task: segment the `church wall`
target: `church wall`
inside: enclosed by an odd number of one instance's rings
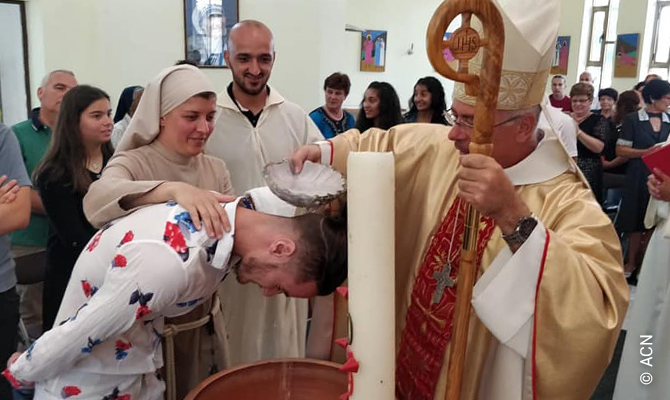
[[[64,68],[74,70],[80,83],[95,84],[110,93],[114,107],[123,87],[131,85],[143,85],[163,68],[184,57],[183,0],[116,0],[112,1],[94,0],[27,0],[30,50],[31,88],[35,92],[44,74],[53,69]],[[240,19],[255,18],[267,23],[274,32],[276,41],[277,60],[270,81],[284,96],[306,108],[322,102],[320,91],[315,89],[321,86],[320,69],[322,48],[321,25],[326,21],[322,12],[325,2],[306,0],[240,0]],[[229,69],[204,69],[205,73],[211,78],[217,91],[223,90],[232,78]],[[39,104],[34,93],[33,104]]]
[[[351,92],[344,105],[349,108],[358,108],[366,87],[373,80],[389,81],[396,89],[405,109],[417,78],[429,75],[436,76],[444,83],[447,97],[451,97],[453,83],[439,76],[429,64],[425,48],[425,36],[428,23],[441,0],[385,0],[381,3],[350,0],[240,0],[240,19],[253,18],[266,22],[275,33],[277,58],[270,82],[286,97],[309,111],[323,103],[322,83],[324,78],[336,70],[348,73],[352,81]],[[32,104],[38,104],[35,92],[46,71],[58,68],[73,69],[82,83],[98,85],[110,93],[114,106],[124,86],[145,83],[161,69],[183,58],[183,0],[27,0]],[[381,73],[359,71],[360,33],[343,31],[346,23],[362,29],[387,30],[386,71]],[[575,83],[580,69],[580,40],[584,15],[584,0],[563,0],[559,34],[572,36],[568,83]],[[621,0],[618,32],[643,34],[647,9],[640,0]],[[204,69],[205,73],[212,79],[217,90],[223,90],[232,79],[228,69]],[[629,88],[636,79],[613,78],[613,86],[619,88]]]
[[[411,2],[404,0],[386,0],[382,2],[347,0],[347,23],[362,29],[387,30],[388,43],[386,47],[386,71],[381,73],[360,71],[361,32],[346,32],[346,51],[344,55],[347,64],[345,72],[349,74],[352,81],[352,91],[346,102],[347,107],[358,108],[364,92],[371,81],[388,81],[398,92],[402,108],[407,108],[407,104],[413,93],[413,86],[419,78],[426,76],[435,76],[442,82],[450,105],[453,82],[441,77],[430,65],[426,52],[426,30],[432,15],[441,2],[440,0],[416,0]],[[413,44],[413,55],[407,52]]]
[[[577,82],[579,74],[585,69],[588,46],[588,30],[582,31],[585,19],[590,20],[590,8],[585,7],[585,3],[590,3],[590,0],[565,0],[561,2],[562,11],[559,36],[571,36],[571,44],[567,77],[568,87]],[[641,50],[645,39],[645,28],[647,19],[648,5],[648,0],[619,0],[619,7],[617,25],[617,34],[640,33],[640,48]],[[611,86],[620,91],[628,90],[634,86],[645,74],[641,73],[641,69],[645,64],[644,60],[649,58],[649,48],[641,51],[639,62],[638,77],[632,78],[622,78],[612,77]],[[550,80],[547,85],[547,93],[551,93]]]

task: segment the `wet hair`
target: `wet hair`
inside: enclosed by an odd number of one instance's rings
[[[653,79],[647,82],[642,91],[642,96],[646,104],[652,104],[654,100],[659,100],[664,96],[670,94],[670,84],[666,81],[658,79]]]
[[[588,83],[581,82],[572,86],[569,96],[571,97],[583,95],[587,96],[590,100],[593,99],[594,93],[594,87]]]
[[[337,90],[344,90],[346,97],[349,93],[351,85],[348,75],[339,72],[335,72],[326,78],[324,82],[324,88],[323,86],[324,91],[330,88]]]
[[[444,89],[439,80],[433,77],[429,76],[428,77],[420,78],[414,86],[414,91],[418,85],[424,86],[431,95],[431,102],[430,107],[432,111],[431,123],[436,123],[449,125],[444,116],[446,109],[446,103]],[[405,115],[405,120],[412,119],[418,114],[418,110],[414,102],[414,93],[410,99],[409,103],[410,109]]]
[[[639,102],[640,102],[638,94],[633,90],[629,90],[623,92],[620,94],[616,103],[615,113],[614,114],[612,120],[615,126],[619,125],[627,114],[637,111],[639,107]]]
[[[302,282],[313,281],[317,283],[318,295],[324,296],[331,293],[347,279],[347,248],[348,244],[346,206],[338,217],[327,217],[311,213],[306,214],[293,218],[293,225],[299,236],[298,240],[297,263],[299,270],[298,279]]]
[[[64,179],[69,180],[74,190],[81,195],[86,193],[92,181],[90,174],[86,167],[87,155],[85,146],[80,129],[81,114],[93,103],[101,99],[109,99],[108,94],[101,89],[87,85],[79,85],[74,87],[65,94],[62,101],[55,128],[52,134],[51,142],[44,157],[33,173],[33,179],[43,182],[58,182]],[[100,146],[105,160],[109,159],[114,151],[110,141]]]
[[[386,130],[403,122],[401,112],[399,99],[393,86],[386,82],[373,81],[366,89],[374,89],[377,93],[379,100],[379,115],[375,118],[371,119],[366,117],[363,107],[364,99],[361,103],[356,121],[355,128],[362,132],[374,127]],[[377,118],[377,124],[374,123]]]
[[[612,88],[607,88],[599,90],[598,95],[598,99],[599,99],[604,96],[610,97],[611,98],[616,102],[618,98],[618,91]]]

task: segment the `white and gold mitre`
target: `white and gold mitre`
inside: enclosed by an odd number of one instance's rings
[[[492,0],[499,9],[504,21],[505,41],[500,89],[498,99],[498,110],[517,110],[540,104],[543,99],[552,61],[555,51],[555,45],[560,19],[560,5],[558,0]],[[465,91],[465,84],[456,81],[454,89],[454,99],[473,106],[477,97],[468,96]],[[479,75],[481,69],[483,49],[469,63],[470,73]],[[473,14],[471,27],[483,35],[481,23]]]

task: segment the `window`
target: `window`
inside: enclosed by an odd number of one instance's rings
[[[656,5],[656,9],[654,21],[654,28],[652,42],[652,48],[650,54],[649,74],[655,73],[668,80],[670,73],[670,0],[658,1]]]
[[[590,25],[584,30],[589,32],[586,68],[591,74],[594,80],[594,85],[596,92],[601,88],[609,87],[611,84],[615,54],[616,38],[616,29],[619,5],[619,0],[585,0],[590,3],[591,17],[588,21]]]
[[[8,0],[0,0],[0,122],[10,125],[26,119],[30,108],[28,60],[25,6],[23,2]]]

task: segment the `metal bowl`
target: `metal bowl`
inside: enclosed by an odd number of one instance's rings
[[[278,359],[258,362],[241,366],[220,372],[204,381],[188,394],[185,400],[339,400],[341,394],[347,392],[348,379],[347,375],[339,370],[340,365],[335,363],[308,359]]]

